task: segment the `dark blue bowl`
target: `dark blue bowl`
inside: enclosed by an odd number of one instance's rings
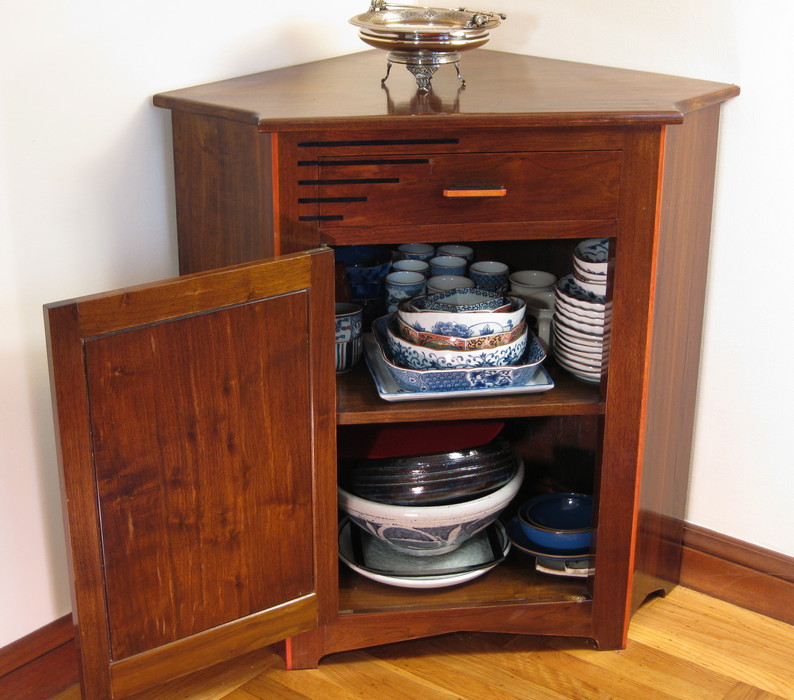
[[[590,495],[574,493],[557,493],[538,496],[524,503],[518,513],[521,526],[527,538],[533,543],[550,551],[561,552],[586,549],[590,546],[592,521],[592,499]]]
[[[343,265],[349,286],[351,299],[357,301],[382,297],[382,282],[391,269],[391,251],[383,246],[369,245],[343,246],[335,250],[335,261]]]

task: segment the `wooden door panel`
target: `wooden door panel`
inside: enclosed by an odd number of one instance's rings
[[[304,335],[292,331],[307,326],[307,296],[305,292],[90,339],[85,344],[97,484],[113,659],[121,659],[309,593],[312,589],[311,474],[303,465],[311,438],[308,421],[289,421],[289,417],[310,415],[308,344]],[[272,569],[280,573],[269,582],[261,573]],[[282,410],[270,410],[274,396]],[[124,429],[138,423],[143,429]]]
[[[59,426],[60,457],[73,571],[73,601],[86,698],[117,698],[311,628],[337,610],[334,597],[323,603],[336,572],[334,530],[320,524],[335,515],[333,322],[333,252],[316,251],[47,306],[52,378]]]

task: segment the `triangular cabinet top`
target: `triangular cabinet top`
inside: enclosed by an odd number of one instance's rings
[[[380,80],[386,73],[386,52],[374,50],[333,58],[164,93],[154,96],[154,104],[168,109],[198,113],[258,125],[261,131],[305,130],[343,124],[348,128],[405,128],[422,115],[432,116],[434,126],[524,126],[657,124],[682,123],[684,114],[735,97],[740,91],[735,85],[479,49],[463,55],[460,64],[466,87],[462,89],[452,65],[441,65],[433,78],[431,92],[418,93],[413,76],[401,65],[395,65],[383,87]]]

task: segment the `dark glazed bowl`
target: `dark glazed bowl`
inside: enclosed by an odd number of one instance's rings
[[[522,505],[518,513],[521,526],[527,538],[534,544],[552,552],[562,552],[586,549],[590,546],[592,521],[592,499],[590,495],[574,493],[555,493],[542,495],[531,499]]]
[[[439,505],[455,503],[480,497],[497,490],[511,480],[517,468],[517,461],[508,443],[503,440],[496,440],[486,445],[455,451],[395,458],[354,460],[344,461],[340,466],[339,483],[342,488],[359,497],[385,504],[400,505]]]

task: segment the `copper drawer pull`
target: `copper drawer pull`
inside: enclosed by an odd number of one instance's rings
[[[443,196],[449,198],[493,198],[506,196],[507,192],[506,187],[502,186],[491,187],[485,186],[459,186],[461,187],[445,188],[443,191]]]

